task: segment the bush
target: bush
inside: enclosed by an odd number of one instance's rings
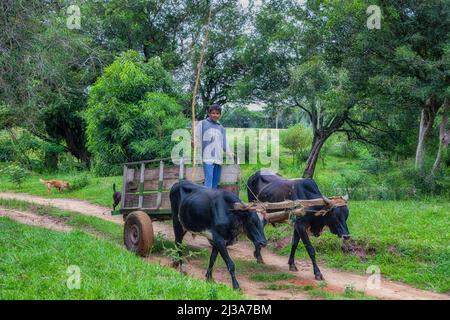
[[[281,145],[289,150],[293,158],[293,164],[300,164],[300,162],[306,160],[308,156],[309,149],[311,145],[312,141],[312,135],[310,129],[306,128],[301,125],[296,125],[289,128],[285,131],[281,133],[280,137],[280,141]]]
[[[340,177],[333,182],[332,187],[331,193],[334,195],[340,195],[347,194],[353,199],[368,199],[368,192],[370,184],[368,175],[353,171],[341,173]]]
[[[6,133],[6,131],[0,131],[0,162],[9,162],[13,161],[14,155],[14,149],[10,138]]]
[[[379,175],[380,174],[386,174],[391,168],[391,166],[389,162],[383,159],[377,157],[373,157],[373,156],[369,154],[361,157],[362,160],[361,165],[361,169],[367,172],[367,173]]]
[[[340,141],[335,143],[335,145],[331,154],[338,157],[347,158],[358,158],[362,152],[361,148],[356,142],[344,141]]]
[[[422,174],[415,169],[412,164],[404,166],[400,169],[401,176],[403,180],[405,180],[409,190],[409,192],[412,196],[429,195],[439,195],[449,191],[450,186],[450,182],[448,177],[441,171],[435,176],[427,174]]]
[[[15,164],[13,164],[6,167],[1,170],[1,173],[6,175],[7,176],[9,181],[19,186],[20,187],[21,185],[26,179],[28,175],[28,171],[19,166]]]
[[[77,175],[71,182],[70,185],[70,189],[73,190],[77,190],[81,189],[85,187],[91,183],[91,181],[87,173]]]

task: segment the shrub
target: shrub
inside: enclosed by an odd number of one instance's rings
[[[360,146],[355,142],[345,141],[340,141],[335,143],[332,154],[339,157],[346,158],[358,158],[362,151]]]
[[[361,169],[367,172],[367,173],[379,175],[380,174],[384,174],[388,172],[391,168],[391,166],[389,162],[381,158],[375,157],[369,154],[361,157],[362,160],[361,165]]]
[[[343,194],[347,193],[352,199],[364,199],[368,197],[368,193],[369,179],[367,175],[354,171],[346,172],[341,174],[339,178],[333,183],[334,194]]]
[[[87,173],[77,175],[71,182],[70,185],[70,189],[73,190],[78,190],[83,188],[90,184],[91,182]]]
[[[26,179],[28,175],[28,171],[19,166],[15,164],[12,164],[2,169],[1,172],[7,176],[9,181],[19,186],[20,187],[21,185]]]
[[[289,150],[293,158],[293,164],[299,164],[302,160],[306,160],[308,156],[309,148],[311,146],[312,138],[311,131],[301,125],[296,125],[289,128],[285,131],[281,133],[280,137],[280,141],[281,145]]]
[[[403,166],[400,170],[401,177],[405,180],[408,186],[409,192],[412,196],[427,195],[435,195],[442,194],[448,191],[450,187],[450,183],[449,179],[443,171],[439,171],[435,176],[418,172],[413,166],[412,164]]]

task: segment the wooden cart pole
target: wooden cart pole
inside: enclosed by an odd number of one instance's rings
[[[207,27],[204,40],[202,46],[199,62],[197,66],[197,72],[193,95],[192,100],[192,105],[191,109],[192,113],[192,139],[193,155],[192,159],[193,159],[192,163],[193,165],[192,170],[192,174],[191,178],[193,182],[195,181],[196,161],[196,150],[195,127],[195,112],[196,96],[198,88],[201,71],[202,66],[206,47],[208,41],[208,37],[210,28],[212,12],[212,5],[210,5]]]

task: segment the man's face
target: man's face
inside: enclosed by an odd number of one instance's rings
[[[212,110],[209,114],[209,116],[213,121],[217,122],[219,119],[221,115],[221,113],[220,112],[216,110]]]

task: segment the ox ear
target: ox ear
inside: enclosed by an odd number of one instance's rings
[[[348,202],[349,198],[349,195],[347,194],[343,196],[342,199],[346,202]]]

